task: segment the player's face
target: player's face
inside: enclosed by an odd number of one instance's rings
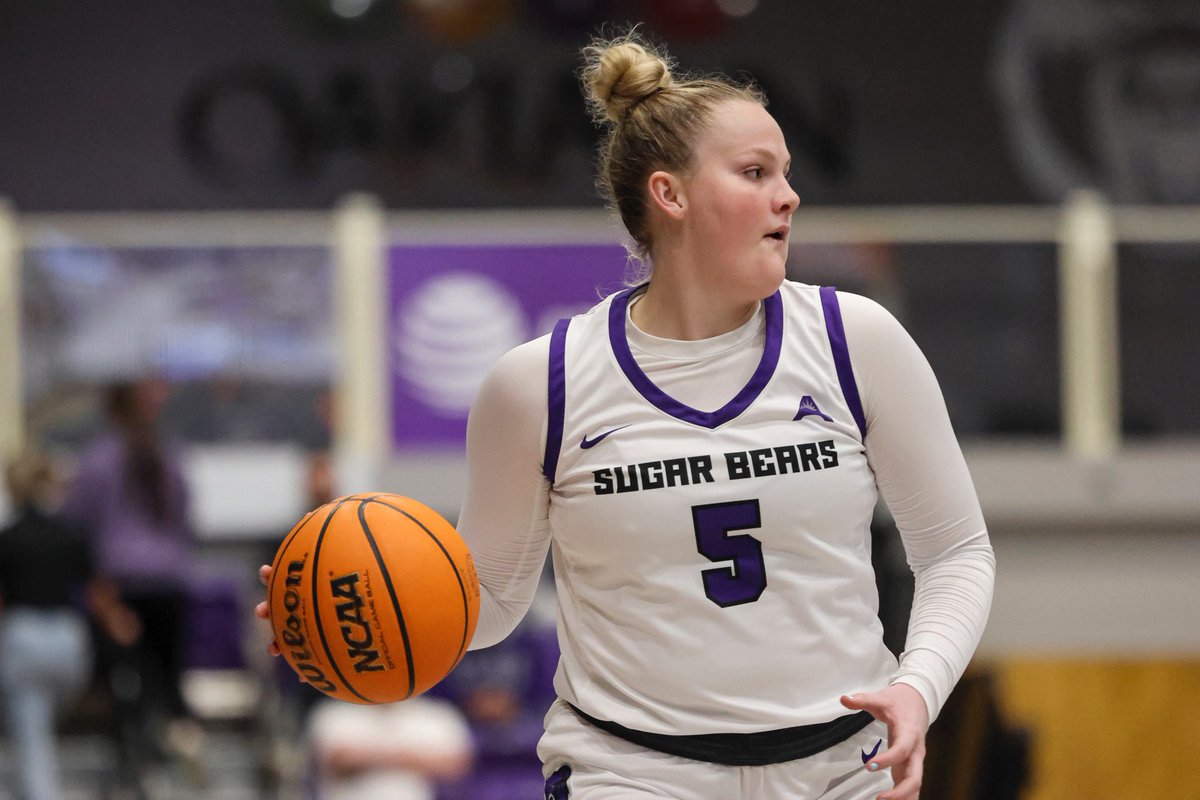
[[[693,143],[693,170],[684,180],[687,209],[686,225],[705,257],[704,277],[739,299],[760,299],[774,293],[784,278],[791,216],[800,200],[789,183],[791,161],[781,129],[772,116],[758,103],[738,100],[723,103],[714,110],[708,125]]]

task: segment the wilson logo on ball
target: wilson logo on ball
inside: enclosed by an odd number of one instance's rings
[[[357,588],[361,575],[357,572],[331,579],[330,586],[332,597],[336,600],[344,600],[335,606],[336,615],[339,622],[342,639],[347,648],[347,655],[352,660],[354,669],[357,673],[383,671],[386,667],[380,661],[380,653],[374,647],[374,638],[370,624],[363,618],[362,611],[365,604]]]
[[[298,588],[301,584],[306,559],[292,560],[288,565],[283,604],[287,613],[283,629],[278,633],[283,645],[289,648],[289,653],[296,669],[309,684],[324,692],[334,691],[336,687],[314,662],[314,657],[304,633],[305,623],[303,611],[303,601]]]

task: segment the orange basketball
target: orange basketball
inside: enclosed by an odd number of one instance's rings
[[[268,594],[271,624],[285,660],[311,685],[337,699],[366,704],[400,701],[421,694],[444,678],[460,661],[474,633],[479,609],[479,587],[471,555],[455,529],[435,511],[413,499],[393,494],[358,494],[339,498],[308,513],[288,534],[275,555]]]

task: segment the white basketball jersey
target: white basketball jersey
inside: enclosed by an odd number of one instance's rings
[[[827,722],[848,713],[838,700],[841,694],[881,688],[895,671],[896,661],[883,644],[868,532],[878,493],[864,451],[865,427],[834,290],[788,282],[764,302],[765,343],[758,367],[745,387],[729,386],[730,403],[708,413],[683,405],[656,387],[634,361],[626,336],[627,309],[634,289],[611,296],[583,315],[560,322],[551,338],[548,435],[544,470],[551,482],[549,517],[560,614],[559,635],[562,654],[555,682],[560,697],[591,715],[637,730],[663,734],[746,733]]]

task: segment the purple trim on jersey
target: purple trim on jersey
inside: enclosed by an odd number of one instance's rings
[[[637,364],[629,347],[625,327],[627,309],[633,293],[640,287],[633,287],[614,296],[609,313],[609,338],[615,356],[623,372],[634,387],[645,399],[664,412],[681,420],[703,427],[714,429],[738,416],[748,408],[761,393],[773,375],[780,356],[783,334],[782,300],[778,291],[764,300],[766,333],[763,353],[755,372],[737,395],[724,406],[714,412],[704,412],[690,407],[669,396],[653,383]]]
[[[543,464],[543,473],[550,482],[554,483],[564,428],[565,402],[565,341],[570,319],[561,319],[555,324],[550,341],[548,379],[548,419],[545,454]]]
[[[838,379],[845,399],[864,441],[867,433],[866,420],[852,367],[835,287],[827,286],[820,289],[820,293],[828,338],[830,343]]]

